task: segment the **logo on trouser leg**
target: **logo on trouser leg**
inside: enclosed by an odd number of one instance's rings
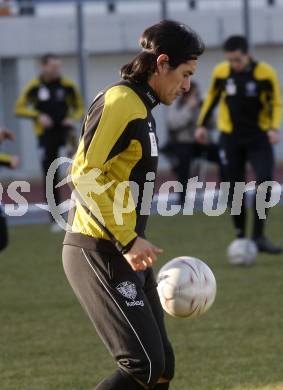
[[[132,300],[130,301],[125,301],[127,306],[129,307],[136,306],[144,306],[144,304],[143,300],[135,300],[137,296],[137,291],[136,286],[135,284],[128,281],[127,281],[120,283],[116,288],[121,295],[126,298]]]

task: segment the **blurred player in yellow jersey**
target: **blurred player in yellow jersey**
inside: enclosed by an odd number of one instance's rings
[[[210,88],[201,110],[198,122],[199,127],[196,133],[196,140],[201,143],[206,143],[207,124],[214,107],[219,103],[218,122],[218,127],[221,133],[220,140],[220,156],[224,169],[225,176],[223,180],[231,182],[230,195],[230,207],[234,190],[235,182],[245,182],[245,172],[246,162],[250,163],[255,173],[257,185],[272,180],[274,165],[274,158],[272,145],[279,142],[279,131],[281,120],[281,105],[280,84],[274,69],[266,63],[254,60],[249,53],[247,40],[241,36],[231,36],[224,44],[224,50],[227,61],[219,64],[214,68]],[[254,201],[254,223],[252,237],[260,251],[276,254],[282,252],[282,248],[273,244],[264,236],[264,219],[259,218]],[[246,234],[246,208],[244,202],[243,203],[240,215],[233,215],[233,219],[237,237],[242,239]],[[267,194],[266,201],[270,199],[270,189]]]
[[[75,121],[80,120],[84,113],[84,109],[82,99],[78,90],[74,83],[61,75],[61,63],[58,57],[53,54],[47,54],[41,58],[41,66],[40,75],[29,82],[20,95],[16,103],[15,110],[16,115],[19,116],[32,119],[34,123],[34,129],[38,139],[38,145],[44,179],[44,185],[46,175],[51,163],[59,156],[59,149],[65,146],[73,136],[74,132]],[[60,202],[58,190],[56,186],[59,180],[56,173],[54,180],[53,191],[57,206]],[[57,224],[53,223],[51,229],[53,231],[57,231]]]
[[[6,247],[8,243],[8,233],[6,219],[3,212],[0,203],[0,251],[1,251],[6,248]],[[19,163],[19,159],[17,156],[0,153],[0,166],[8,167],[13,169],[17,167]],[[1,145],[2,141],[10,139],[10,140],[14,140],[15,138],[14,134],[8,130],[0,127],[0,143]]]

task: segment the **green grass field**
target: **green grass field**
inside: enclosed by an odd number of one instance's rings
[[[283,256],[276,257],[260,255],[256,266],[249,268],[232,268],[227,262],[225,250],[233,235],[229,215],[214,218],[199,214],[192,217],[152,217],[148,229],[148,238],[165,249],[159,261],[157,269],[166,261],[178,255],[190,255],[201,258],[213,268],[218,284],[218,292],[215,304],[205,316],[194,320],[166,318],[168,329],[176,354],[177,365],[176,376],[171,388],[177,390],[283,390]],[[0,257],[0,390],[93,390],[96,383],[115,366],[78,303],[64,276],[61,264],[61,245],[63,234],[51,235],[48,226],[33,226],[11,227],[11,245]],[[272,222],[268,228],[268,233],[277,242],[283,244],[282,230],[283,208],[279,207],[272,211]]]

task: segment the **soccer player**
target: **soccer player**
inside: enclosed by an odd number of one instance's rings
[[[84,109],[82,99],[78,90],[74,83],[61,75],[61,63],[58,57],[53,54],[45,54],[41,60],[41,71],[39,76],[28,83],[17,100],[15,108],[16,115],[26,118],[31,118],[34,122],[34,129],[38,139],[39,152],[44,180],[44,189],[46,175],[51,163],[58,157],[59,149],[64,146],[72,136],[74,131],[75,121],[80,120],[84,113]],[[53,183],[54,183],[53,190],[55,201],[57,205],[60,203],[59,194],[59,190],[55,188],[58,183],[58,177],[56,173]],[[51,231],[58,231],[58,225],[52,222]]]
[[[1,207],[1,202],[0,204],[0,251],[4,250],[7,247],[8,243],[8,232],[6,220],[4,213]],[[8,167],[9,168],[14,169],[18,166],[19,162],[19,158],[17,156],[0,153],[0,166]],[[0,127],[0,144],[5,140],[14,140],[15,138],[14,134],[10,131],[6,129]]]
[[[275,70],[266,63],[257,61],[251,57],[246,39],[241,36],[230,36],[223,45],[227,61],[217,65],[213,71],[211,84],[206,99],[203,104],[198,122],[199,127],[196,133],[197,142],[205,143],[207,134],[206,125],[215,106],[219,103],[218,122],[218,127],[221,133],[220,140],[220,156],[225,172],[225,180],[231,183],[229,201],[231,205],[235,182],[245,182],[245,171],[246,163],[249,162],[255,172],[257,186],[266,181],[272,180],[274,165],[273,145],[279,142],[279,131],[281,119],[281,104],[280,85]],[[256,204],[254,201],[254,223],[252,237],[260,251],[272,254],[282,253],[282,248],[275,245],[264,235],[265,220],[259,218],[256,208]],[[232,215],[237,237],[242,239],[246,234],[246,208],[244,201],[239,215]],[[270,190],[267,195],[266,200],[270,199]]]
[[[202,54],[204,46],[198,34],[178,22],[164,20],[146,29],[140,39],[142,50],[130,63],[123,66],[121,70],[122,80],[107,88],[96,96],[86,116],[82,130],[80,143],[71,170],[76,206],[69,214],[69,229],[64,240],[63,255],[64,270],[75,293],[96,328],[99,335],[118,364],[118,370],[97,385],[98,390],[168,389],[174,373],[174,354],[167,336],[152,266],[161,250],[144,238],[147,216],[140,209],[145,200],[151,203],[152,193],[147,197],[148,191],[143,191],[145,183],[154,180],[158,158],[158,143],[152,109],[160,103],[169,105],[182,93],[190,89],[190,79],[196,70],[198,56]],[[134,207],[127,206],[134,203]]]
[[[218,145],[212,142],[202,145],[196,142],[194,135],[197,127],[196,123],[199,115],[202,102],[198,85],[192,81],[190,87],[190,91],[183,94],[171,105],[168,111],[167,121],[169,130],[168,133],[168,142],[161,150],[168,158],[179,181],[185,190],[189,179],[192,177],[192,166],[195,159],[201,158],[214,163],[220,164]],[[181,205],[184,206],[186,198],[186,190],[180,193]]]

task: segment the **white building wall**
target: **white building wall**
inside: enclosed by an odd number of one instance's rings
[[[75,16],[74,11],[64,14],[39,13],[41,16],[31,17],[0,18],[0,61],[15,60],[16,66],[11,68],[9,77],[3,78],[3,65],[0,69],[1,94],[9,89],[9,105],[0,103],[1,120],[6,120],[6,124],[17,131],[19,146],[11,147],[11,151],[20,152],[22,163],[21,169],[15,174],[24,176],[35,177],[39,176],[39,165],[37,161],[36,144],[30,121],[14,119],[11,113],[13,109],[13,101],[26,82],[35,76],[38,70],[38,56],[50,51],[62,55],[63,67],[63,73],[78,82],[78,62],[76,52],[77,42]],[[138,49],[137,40],[144,28],[160,19],[158,7],[154,6],[151,12],[142,12],[138,14],[96,14],[91,11],[85,13],[86,38],[85,47],[88,53],[87,70],[87,85],[88,105],[99,90],[118,79],[120,66],[129,61]],[[170,17],[180,20],[192,26],[201,34],[207,45],[207,50],[201,58],[195,78],[200,84],[203,94],[207,88],[210,78],[211,70],[217,62],[222,61],[223,57],[220,46],[227,36],[234,33],[242,33],[242,17],[239,9],[220,9],[179,12],[170,6]],[[283,18],[283,8],[253,9],[252,18],[252,37],[255,44],[253,51],[256,58],[267,61],[276,68],[283,85],[282,67],[283,61],[283,30],[280,23]],[[161,144],[166,140],[166,128],[164,120],[164,114],[167,108],[159,107],[154,112],[157,122],[159,137]],[[275,148],[278,159],[283,160],[283,142]],[[161,167],[165,167],[165,162],[161,158]],[[9,70],[5,67],[6,77]]]

